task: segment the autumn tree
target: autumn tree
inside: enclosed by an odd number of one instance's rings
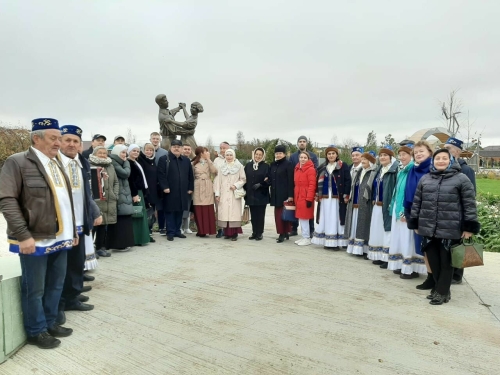
[[[380,143],[381,147],[384,147],[388,145],[393,149],[395,154],[397,153],[397,148],[398,150],[399,145],[395,140],[392,135],[393,134],[390,134],[386,135],[383,142]]]
[[[2,167],[6,159],[13,154],[27,150],[31,144],[30,132],[28,129],[21,125],[14,126],[0,122],[0,168]]]
[[[376,152],[378,148],[377,147],[377,138],[376,134],[373,130],[368,134],[366,143],[364,147],[364,148],[366,152],[370,151],[374,151]]]

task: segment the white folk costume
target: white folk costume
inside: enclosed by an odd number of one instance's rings
[[[55,239],[46,239],[35,242],[35,253],[32,255],[44,255],[63,250],[71,250],[73,246],[74,225],[73,218],[72,202],[66,184],[62,167],[56,159],[51,159],[38,150],[32,147],[31,149],[37,156],[44,168],[49,179],[49,184],[54,197],[58,229]],[[19,243],[16,239],[9,238],[9,251],[19,253]]]
[[[340,213],[340,205],[339,200],[344,199],[344,195],[339,192],[340,188],[339,184],[334,175],[335,170],[342,169],[343,163],[339,160],[338,162],[328,163],[323,171],[319,166],[318,171],[318,190],[318,194],[322,197],[321,202],[319,218],[319,222],[314,232],[311,243],[317,245],[334,248],[339,247],[346,247],[348,242],[344,235],[344,225],[341,224]],[[347,172],[347,166],[344,166]]]
[[[405,191],[408,173],[414,166],[413,160],[405,166],[401,165],[398,174],[395,192],[391,203],[390,212],[392,213],[391,238],[388,261],[388,270],[401,270],[401,274],[410,275],[417,273],[427,273],[423,256],[416,254],[415,249],[414,233],[413,230],[408,229],[406,221],[401,221],[404,217],[404,209],[403,205],[405,196]]]
[[[350,197],[351,197],[348,208],[348,215],[346,219],[346,234],[349,238],[347,253],[357,255],[368,254],[368,243],[370,235],[370,226],[373,207],[372,202],[372,193],[373,177],[369,178],[375,174],[376,165],[375,164],[376,160],[374,156],[368,153],[362,154],[369,162],[369,168],[358,170],[353,180]]]
[[[98,266],[98,262],[96,257],[94,245],[93,240],[91,235],[85,235],[85,253],[86,257],[85,262],[85,266],[84,270],[87,271],[96,269]]]
[[[390,202],[385,202],[384,197],[392,201],[392,195],[391,186],[384,186],[388,180],[383,177],[390,172],[395,175],[398,165],[396,160],[392,157],[393,161],[386,166],[380,166],[373,182],[373,208],[370,229],[369,248],[368,259],[376,261],[388,262],[388,257],[391,239],[390,223],[390,215],[384,215],[384,209],[389,206]],[[386,220],[389,220],[387,226]],[[386,149],[381,149],[381,152]],[[392,184],[392,189],[395,187]]]

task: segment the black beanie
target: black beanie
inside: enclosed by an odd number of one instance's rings
[[[276,153],[279,152],[286,153],[286,147],[283,145],[276,145],[275,148],[274,152]]]

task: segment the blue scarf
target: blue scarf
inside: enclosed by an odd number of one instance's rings
[[[405,193],[403,206],[408,209],[411,209],[417,187],[420,180],[425,174],[429,173],[432,161],[432,157],[430,157],[417,166],[415,165],[409,172],[407,177]]]

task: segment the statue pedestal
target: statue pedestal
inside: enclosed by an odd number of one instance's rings
[[[0,258],[0,343],[1,347],[0,354],[0,364],[6,360],[20,348],[23,346],[26,340],[26,336],[23,324],[23,318],[21,304],[21,270],[18,256],[7,256]]]

